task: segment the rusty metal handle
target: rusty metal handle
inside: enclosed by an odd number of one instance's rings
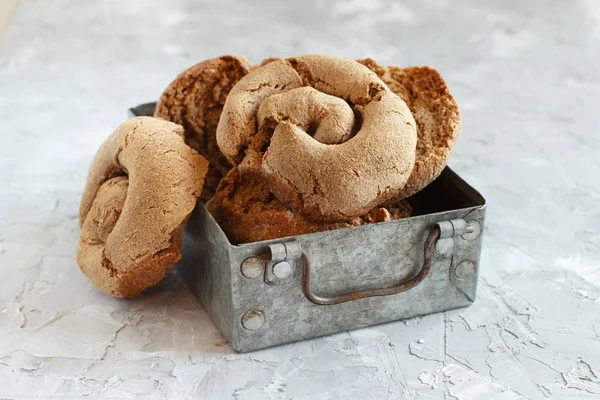
[[[424,256],[423,265],[418,273],[413,277],[395,286],[359,291],[348,292],[334,297],[322,297],[315,294],[311,291],[310,284],[310,276],[311,266],[309,258],[303,249],[301,258],[304,265],[303,268],[302,281],[303,291],[306,297],[312,302],[321,305],[333,305],[369,297],[393,295],[403,292],[412,288],[419,284],[427,276],[431,269],[431,261],[435,247],[435,243],[440,236],[440,228],[437,224],[431,230],[425,241],[424,248]]]

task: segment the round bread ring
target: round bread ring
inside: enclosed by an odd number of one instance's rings
[[[187,144],[208,160],[210,164],[201,200],[205,201],[212,197],[220,180],[232,166],[220,151],[216,141],[216,131],[218,122],[225,100],[231,89],[240,79],[248,73],[250,66],[246,58],[239,56],[225,55],[220,57],[201,62],[187,69],[178,75],[164,91],[157,103],[154,116],[182,125],[185,130],[185,140]]]
[[[170,122],[149,117],[136,117],[122,124],[103,144],[92,161],[80,207],[80,219],[81,231],[77,260],[81,269],[102,292],[115,297],[134,297],[160,280],[172,264],[180,259],[181,232],[201,192],[208,165],[207,161],[183,142],[183,127]]]
[[[246,175],[242,177],[239,171],[233,168],[222,180],[215,196],[206,203],[206,208],[213,216],[233,244],[248,243],[349,227],[410,217],[412,209],[408,202],[404,201],[378,208],[363,216],[342,222],[319,222],[310,220],[299,213],[295,213],[273,196],[267,183],[258,175]]]
[[[346,220],[363,215],[378,205],[396,197],[406,183],[414,165],[416,140],[416,127],[412,114],[404,102],[387,88],[377,75],[357,62],[338,57],[312,55],[271,61],[242,78],[231,91],[225,103],[217,129],[217,142],[225,156],[242,171],[262,171],[276,197],[313,220],[336,222]],[[346,102],[350,112],[360,115],[359,122],[352,119],[351,126],[338,121],[337,131],[324,136],[345,138],[347,129],[357,131],[353,137],[341,144],[323,144],[307,133],[310,127],[320,123],[318,107],[309,107],[304,98],[311,95],[304,86],[309,86],[326,95],[341,98]],[[295,107],[304,114],[292,118],[284,112]],[[263,105],[270,108],[268,112],[264,110]]]
[[[456,103],[441,75],[435,70],[429,67],[411,67],[403,68],[396,66],[383,66],[371,59],[357,60],[376,73],[386,84],[390,89],[405,101],[414,116],[417,126],[417,142],[415,166],[406,185],[398,195],[398,199],[406,198],[420,191],[438,177],[445,167],[460,133],[460,113]]]

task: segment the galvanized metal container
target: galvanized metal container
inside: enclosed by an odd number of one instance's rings
[[[413,216],[399,220],[239,245],[232,245],[220,227],[199,201],[183,233],[182,259],[178,266],[193,291],[205,307],[214,322],[236,351],[244,352],[386,322],[467,306],[475,300],[485,211],[485,198],[447,167],[437,180],[409,200],[414,210]],[[132,109],[132,114],[141,116],[140,110]]]

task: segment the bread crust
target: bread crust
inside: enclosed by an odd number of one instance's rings
[[[215,196],[205,206],[219,224],[231,242],[235,244],[247,243],[292,236],[392,220],[409,217],[413,209],[408,202],[404,201],[382,207],[376,208],[364,216],[341,222],[322,222],[314,221],[292,210],[279,200],[272,194],[268,185],[260,176],[249,174],[242,174],[233,168],[221,182]]]
[[[225,100],[231,89],[239,80],[249,72],[250,66],[246,58],[239,56],[225,55],[198,63],[179,74],[164,91],[157,103],[154,116],[182,125],[185,130],[185,140],[187,144],[208,160],[210,164],[201,200],[205,202],[213,195],[220,180],[232,166],[223,155],[216,142],[216,130]]]
[[[460,133],[460,113],[456,102],[439,72],[427,66],[402,68],[397,66],[383,66],[371,59],[357,60],[376,73],[394,93],[404,100],[413,114],[417,127],[417,141],[415,165],[405,187],[401,190],[396,199],[406,198],[418,192],[428,185],[440,175],[447,163]]]
[[[217,130],[217,141],[225,156],[243,172],[262,173],[276,197],[295,211],[315,221],[332,222],[343,221],[363,215],[378,205],[398,196],[412,172],[415,157],[416,127],[412,114],[404,102],[387,88],[377,75],[358,63],[344,58],[318,55],[308,55],[279,60],[272,60],[244,77],[234,86],[226,100]],[[311,126],[316,126],[315,133],[311,133]]]
[[[80,219],[81,231],[77,259],[80,268],[101,291],[114,297],[134,297],[160,280],[173,263],[180,259],[181,232],[200,195],[208,165],[207,161],[183,142],[183,127],[170,122],[150,117],[137,117],[123,123],[101,146],[91,164],[80,207]]]

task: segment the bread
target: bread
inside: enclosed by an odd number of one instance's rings
[[[301,214],[292,211],[272,194],[266,182],[259,176],[251,174],[241,175],[237,169],[232,169],[221,182],[215,196],[205,205],[233,244],[239,244],[291,236],[386,221],[408,217],[412,211],[410,204],[405,201],[383,208],[378,208],[363,216],[342,222],[328,223],[312,221]]]
[[[376,73],[394,93],[404,100],[410,109],[417,125],[417,142],[415,163],[411,174],[406,184],[396,199],[406,198],[420,191],[438,177],[445,167],[460,133],[460,115],[458,107],[445,82],[442,77],[436,70],[429,67],[414,67],[382,66],[371,59],[357,60]]]
[[[200,195],[208,165],[207,161],[183,142],[183,127],[170,122],[150,117],[136,117],[122,124],[103,144],[92,161],[80,207],[80,219],[81,231],[77,259],[80,268],[102,292],[115,297],[134,297],[160,280],[171,266],[180,259],[181,232]]]
[[[415,157],[416,135],[415,122],[406,104],[385,85],[375,74],[357,62],[339,57],[316,55],[309,55],[271,61],[247,75],[234,86],[226,100],[217,130],[217,142],[225,155],[242,172],[261,173],[278,199],[311,220],[327,222],[343,221],[360,216],[382,203],[396,197],[406,183],[412,171]]]
[[[157,103],[154,116],[182,125],[185,130],[185,140],[187,144],[208,160],[210,164],[201,200],[205,201],[212,197],[220,180],[232,166],[220,151],[215,138],[217,126],[225,100],[231,89],[240,79],[248,73],[250,66],[245,57],[226,55],[201,62],[182,72],[165,90]]]

